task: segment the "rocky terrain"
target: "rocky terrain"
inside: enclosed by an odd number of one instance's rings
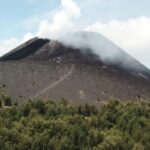
[[[104,100],[112,98],[123,100],[137,100],[148,99],[150,96],[150,70],[105,38],[103,37],[99,38],[96,34],[97,40],[101,43],[106,44],[106,48],[104,45],[102,48],[104,53],[109,53],[110,50],[108,46],[109,44],[121,54],[114,59],[118,61],[109,60],[105,61],[100,57],[89,47],[82,48],[71,46],[68,44],[52,40],[36,38],[32,39],[8,53],[0,58],[0,88],[1,92],[11,96],[15,100],[22,102],[28,99],[36,99],[40,98],[49,99],[58,99],[65,98],[72,101],[74,103],[83,103],[87,102],[92,103],[96,103],[100,100]],[[89,36],[90,33],[84,33],[84,37]]]

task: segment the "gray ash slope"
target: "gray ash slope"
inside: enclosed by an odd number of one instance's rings
[[[13,97],[13,99],[21,102],[28,99],[47,98],[56,99],[65,98],[71,100],[75,103],[85,103],[83,102],[96,103],[97,99],[105,100],[111,98],[115,98],[125,100],[148,99],[150,96],[150,70],[129,55],[121,49],[102,36],[94,33],[88,33],[77,33],[69,37],[71,42],[66,43],[66,38],[60,40],[61,42],[45,39],[36,38],[32,39],[0,58],[0,85],[1,91]],[[99,46],[95,47],[102,53],[109,53],[106,55],[101,55],[91,49],[95,49],[92,44],[98,41]],[[92,43],[89,47],[89,37],[92,37]],[[112,56],[115,53],[109,48],[113,48],[118,55]],[[77,39],[70,39],[75,36]],[[76,40],[80,39],[80,41]],[[84,40],[84,44],[82,40]]]

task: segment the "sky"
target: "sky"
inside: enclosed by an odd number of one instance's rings
[[[20,0],[0,0],[0,56],[33,37],[37,36],[41,37],[52,38],[56,38],[59,36],[68,32],[74,32],[80,30],[97,32],[102,34],[108,38],[131,55],[137,59],[145,65],[150,68],[150,10],[149,8],[150,4],[150,0],[84,0]]]

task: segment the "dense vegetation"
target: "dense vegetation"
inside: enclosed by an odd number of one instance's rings
[[[150,103],[146,102],[128,102],[124,103],[117,101],[110,101],[104,106],[100,109],[97,109],[93,106],[86,105],[78,106],[73,106],[69,104],[64,100],[59,102],[47,101],[30,101],[25,104],[21,105],[12,105],[10,102],[10,98],[6,97],[3,97],[5,103],[3,105],[1,102],[0,115],[0,149],[5,150],[150,150]],[[5,107],[7,103],[9,106]]]

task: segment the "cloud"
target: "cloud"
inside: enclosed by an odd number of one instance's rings
[[[37,35],[41,37],[45,37],[54,38],[61,35],[62,34],[66,33],[66,32],[75,30],[76,26],[74,21],[80,16],[80,9],[77,5],[73,0],[61,0],[61,9],[53,15],[52,21],[44,20],[41,21]]]
[[[150,41],[149,43],[150,35],[150,17],[143,17],[145,16],[133,19],[130,19],[126,21],[122,21],[114,20],[107,23],[103,23],[99,22],[94,23],[86,27],[85,30],[90,31],[94,31],[100,33],[101,33],[107,37],[115,43],[125,50],[130,54],[145,64],[149,64],[150,66]]]
[[[28,24],[26,20],[25,23],[29,28],[35,27],[34,26],[34,25],[32,26],[30,22],[34,23],[32,24],[39,23],[35,25],[39,27],[38,28],[37,31],[35,34],[31,33],[30,32],[25,34],[23,38],[20,40],[16,38],[11,38],[7,40],[1,40],[0,43],[0,56],[1,56],[9,51],[15,47],[26,41],[35,36],[46,38],[53,38],[53,39],[67,32],[75,31],[77,28],[75,25],[75,21],[77,20],[80,15],[80,9],[76,3],[72,0],[61,0],[61,7],[58,9],[57,7],[57,11],[52,10],[53,17],[51,18],[53,19],[49,19],[48,14],[50,14],[49,12],[45,13],[44,14],[44,20],[42,20],[42,16],[40,14],[39,21],[38,18],[28,19],[29,23]]]
[[[1,56],[6,53],[11,49],[15,47],[17,45],[21,43],[17,40],[19,39],[13,38],[12,38],[8,40],[1,40],[0,43],[0,56]]]
[[[20,40],[16,38],[11,38],[7,40],[1,40],[0,43],[0,56],[1,56],[8,52],[17,46],[21,44],[34,37],[34,35],[33,34],[29,32],[30,33],[25,34],[25,36],[21,39],[23,40]]]

